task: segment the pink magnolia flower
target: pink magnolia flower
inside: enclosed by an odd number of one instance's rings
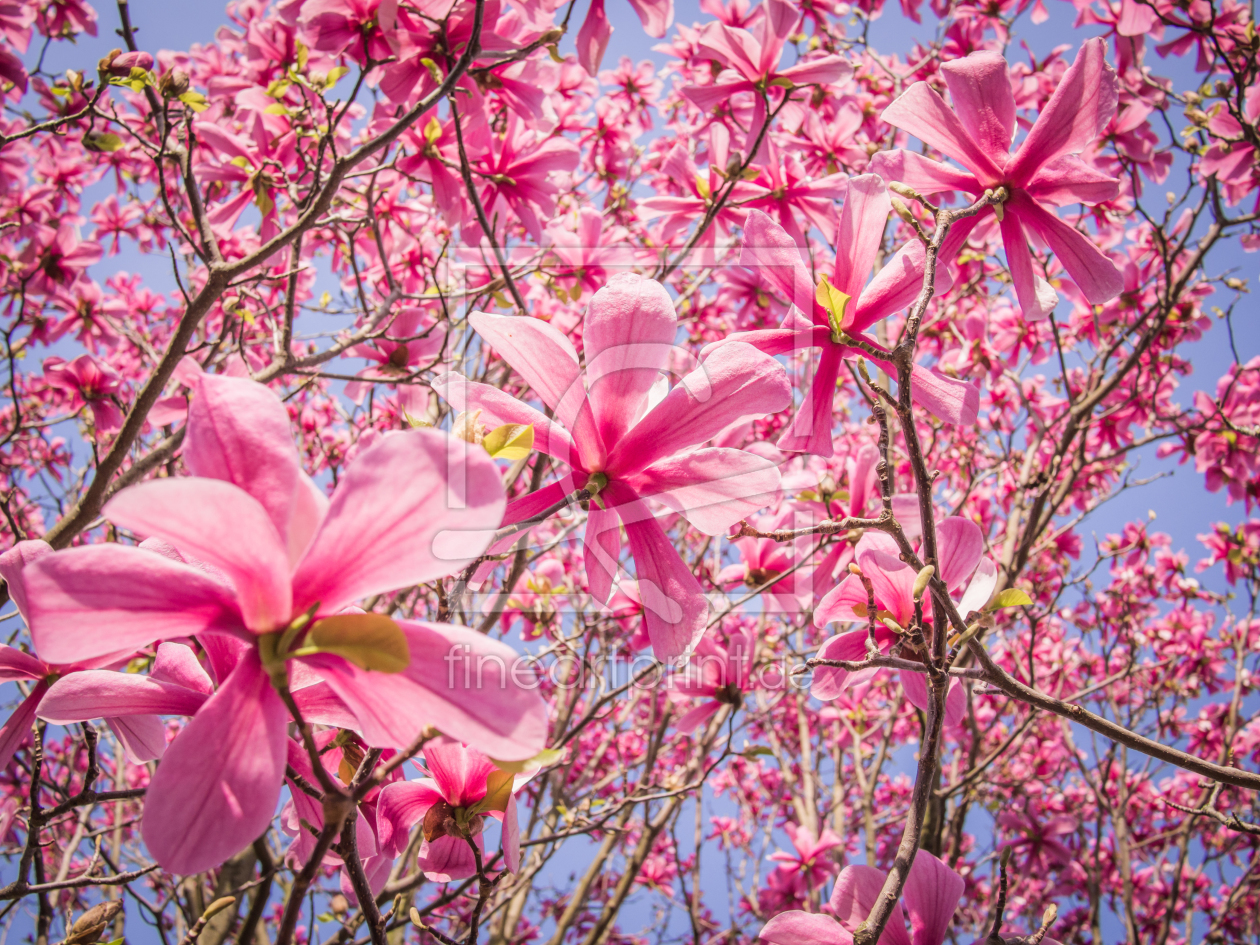
[[[983,538],[980,528],[970,520],[955,516],[946,518],[936,526],[940,564],[937,572],[953,593],[967,587],[958,606],[963,615],[985,606],[996,585],[996,567],[983,554]],[[859,542],[855,552],[856,564],[872,584],[878,617],[889,617],[903,628],[908,627],[914,615],[913,586],[917,573],[899,559],[897,544],[884,532],[868,532]],[[820,658],[857,661],[866,658],[868,594],[859,576],[852,574],[823,598],[814,614],[815,625],[821,628],[834,621],[859,621],[863,626],[827,639],[818,652]],[[879,669],[864,669],[854,672],[832,667],[819,667],[814,673],[811,694],[828,702],[847,688],[872,677]],[[930,699],[924,674],[903,670],[899,675],[908,701],[927,712]],[[956,679],[951,681],[947,696],[946,723],[953,726],[961,720],[965,711],[964,692]],[[876,644],[884,653],[900,638],[879,619],[875,629]],[[930,619],[931,606],[925,606],[925,619]]]
[[[663,285],[633,274],[621,274],[593,296],[584,321],[585,372],[570,341],[550,324],[531,318],[472,313],[470,323],[554,411],[555,420],[495,388],[451,374],[435,379],[434,388],[458,410],[482,409],[481,420],[491,426],[509,423],[533,424],[536,448],[572,467],[562,479],[510,503],[504,523],[521,522],[549,508],[582,487],[598,494],[591,502],[585,536],[585,566],[590,594],[602,603],[608,600],[621,548],[618,520],[625,527],[654,651],[659,659],[672,660],[688,651],[704,630],[707,605],[700,585],[648,507],[647,500],[655,498],[686,517],[700,531],[715,536],[763,506],[778,488],[780,474],[772,461],[738,449],[699,446],[733,425],[785,407],[791,396],[782,366],[744,343],[724,346],[667,393],[661,375],[673,350],[678,318]]]
[[[715,583],[727,590],[742,596],[763,585],[780,575],[785,575],[761,592],[764,609],[768,612],[795,614],[807,608],[811,601],[811,568],[807,566],[792,571],[800,555],[810,553],[814,543],[807,538],[791,543],[781,543],[768,538],[742,537],[733,542],[741,557],[741,562],[724,567],[715,577]],[[804,516],[790,508],[784,508],[779,514],[765,516],[753,522],[754,526],[762,531],[797,527]]]
[[[103,254],[102,246],[94,242],[80,240],[76,225],[65,221],[55,230],[44,224],[36,224],[30,241],[20,257],[31,277],[30,291],[53,296],[60,287],[71,283],[82,276],[88,267],[100,261]]]
[[[837,236],[838,253],[830,286],[849,299],[840,313],[825,309],[797,245],[783,228],[759,211],[749,212],[740,264],[760,273],[795,305],[778,328],[735,333],[703,349],[702,358],[732,342],[746,342],[769,354],[780,355],[815,347],[822,349],[809,390],[777,444],[781,449],[802,451],[824,456],[832,456],[833,403],[843,358],[870,357],[845,341],[854,337],[878,349],[878,343],[861,333],[879,320],[909,305],[921,291],[926,253],[920,240],[906,243],[868,284],[866,275],[872,271],[891,203],[882,180],[872,174],[851,178]],[[949,423],[974,424],[979,406],[979,390],[973,385],[915,365],[911,389],[916,401]],[[937,291],[949,287],[943,266],[937,270]],[[879,362],[895,373],[890,362]]]
[[[1116,198],[1120,183],[1077,157],[1107,126],[1116,110],[1119,89],[1115,72],[1105,60],[1105,40],[1087,39],[1015,154],[1009,154],[1016,121],[1016,106],[1006,61],[995,51],[981,51],[942,65],[941,71],[955,106],[952,111],[926,82],[916,82],[884,111],[882,119],[963,163],[969,174],[907,150],[886,151],[873,157],[870,169],[886,179],[904,182],[925,195],[948,191],[963,191],[978,197],[991,188],[1005,187],[1009,195],[1004,204],[955,223],[941,257],[952,258],[978,223],[996,213],[1019,305],[1028,319],[1046,318],[1057,303],[1057,292],[1034,271],[1027,233],[1048,245],[1091,304],[1103,304],[1123,291],[1123,279],[1117,267],[1086,235],[1059,219],[1046,205],[1055,207],[1077,202],[1095,204]]]
[[[868,917],[884,884],[885,874],[876,868],[863,865],[850,865],[840,872],[828,904],[834,916],[793,911],[774,916],[761,930],[759,937],[772,945],[852,945],[852,934]],[[889,945],[942,945],[965,887],[963,878],[930,853],[919,849],[903,889],[904,913],[901,902],[896,903],[880,941]],[[905,913],[909,913],[910,933],[906,930]]]
[[[768,858],[780,864],[775,871],[781,871],[799,887],[803,897],[810,890],[819,888],[836,870],[836,863],[827,855],[831,850],[843,847],[843,840],[827,827],[818,836],[806,827],[789,822],[783,826],[793,844],[794,852],[777,851]]]
[[[45,379],[49,386],[64,390],[72,395],[71,408],[76,412],[86,404],[91,410],[95,429],[101,433],[109,433],[120,429],[123,421],[123,412],[111,398],[121,389],[122,378],[113,368],[88,354],[83,354],[68,362],[58,356],[45,359],[43,366]]]
[[[689,734],[719,711],[723,705],[730,705],[737,710],[742,706],[744,692],[749,688],[749,677],[755,657],[756,638],[749,631],[737,630],[730,634],[725,646],[715,643],[711,636],[704,637],[697,645],[691,660],[683,672],[671,677],[669,695],[674,702],[697,698],[705,700],[680,717],[676,723],[677,731]]]
[[[301,471],[284,407],[271,391],[248,380],[204,375],[198,380],[185,439],[185,460],[194,477],[153,480],[123,490],[104,507],[107,518],[130,531],[157,537],[179,549],[174,558],[119,544],[85,545],[44,557],[24,570],[30,630],[37,648],[52,660],[87,659],[173,637],[202,635],[206,645],[225,636],[235,639],[235,665],[218,672],[220,683],[167,752],[148,789],[142,827],[146,844],[165,869],[188,874],[221,862],[260,834],[274,814],[284,775],[288,713],[272,683],[313,675],[327,684],[369,744],[402,749],[426,723],[476,742],[500,758],[527,759],[543,747],[546,724],[542,698],[507,678],[514,651],[463,628],[346,612],[360,598],[446,576],[480,553],[503,512],[502,485],[490,457],[434,431],[417,430],[385,436],[357,457],[329,501]],[[361,649],[382,632],[402,644],[381,673],[365,667],[380,664]],[[454,653],[482,655],[475,685],[449,663]],[[206,745],[231,746],[207,765]]]
[[[377,833],[381,849],[400,856],[408,844],[410,829],[422,821],[424,838],[418,853],[419,865],[432,882],[447,882],[475,875],[476,865],[470,842],[484,854],[482,832],[486,815],[502,821],[502,853],[508,870],[516,873],[520,863],[519,830],[515,794],[533,773],[516,775],[498,768],[490,758],[452,739],[440,738],[425,744],[424,757],[430,778],[387,785],[382,790],[378,806]]]
[[[590,76],[595,76],[599,69],[613,29],[607,18],[604,0],[591,0],[587,15],[578,31],[576,42],[578,61]],[[645,32],[651,37],[662,38],[673,22],[674,15],[673,0],[629,0],[639,17]]]

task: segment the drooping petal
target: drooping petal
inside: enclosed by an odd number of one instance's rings
[[[941,70],[955,110],[972,137],[999,168],[1006,164],[1016,121],[1016,107],[1006,62],[1000,53],[992,50],[979,50],[963,58],[943,63]]]
[[[477,332],[539,396],[545,404],[553,410],[562,424],[572,429],[569,419],[574,416],[585,395],[577,354],[571,342],[559,329],[546,322],[532,317],[500,315],[483,312],[472,312],[468,321]]]
[[[17,707],[0,729],[0,770],[5,769],[15,753],[30,733],[36,717],[36,711],[48,687],[42,680],[33,687],[30,693]]]
[[[914,238],[902,246],[885,264],[851,305],[854,314],[847,327],[851,333],[861,332],[876,322],[912,304],[923,290],[926,251],[921,241]],[[954,282],[947,266],[938,262],[935,272],[934,291],[939,295],[949,290]]]
[[[103,670],[91,670],[72,673],[61,678],[51,686],[39,711],[40,717],[55,724],[66,724],[114,716],[150,714],[194,716],[207,700],[207,695],[182,686],[138,674]]]
[[[851,865],[845,867],[838,876],[829,902],[831,908],[842,924],[855,929],[864,922],[873,908],[885,882],[885,874],[876,868],[864,865]],[[881,945],[911,945],[910,937],[907,933],[901,904],[897,902],[892,908],[887,925],[880,938]]]
[[[961,876],[932,854],[920,849],[912,865],[903,890],[903,896],[910,921],[914,945],[940,945],[944,942],[955,911],[965,889],[965,883]]]
[[[887,181],[903,182],[925,196],[950,191],[959,191],[979,195],[985,188],[973,175],[946,164],[932,160],[917,152],[904,149],[877,152],[872,158],[869,169]]]
[[[1029,321],[1043,320],[1053,311],[1058,301],[1057,291],[1035,272],[1034,261],[1019,216],[1015,213],[1007,212],[1000,224],[1008,266],[1022,312]]]
[[[641,498],[661,501],[680,512],[701,532],[708,535],[720,535],[734,523],[752,515],[771,502],[780,485],[780,475],[776,464],[771,460],[746,451],[726,448],[709,448],[666,458],[634,476],[629,482]]]
[[[208,632],[244,633],[242,619],[230,589],[197,569],[145,550],[110,543],[71,548],[48,556],[25,570],[24,576],[29,602],[28,619],[35,648],[53,663],[70,663],[119,651],[139,648],[159,639],[190,636]]]
[[[20,680],[35,680],[40,679],[47,675],[49,670],[42,661],[14,647],[6,645],[0,645],[0,682]]]
[[[976,424],[980,404],[979,387],[973,382],[947,376],[939,371],[915,364],[911,373],[911,392],[913,401],[928,410],[939,419],[949,424],[969,426]]]
[[[425,778],[417,781],[401,781],[388,784],[382,788],[377,801],[376,825],[379,849],[397,856],[404,852],[411,828],[420,821],[432,806],[444,799],[434,780]]]
[[[674,17],[673,0],[630,0],[632,6],[638,15],[645,32],[650,36],[656,38],[663,38],[672,24]]]
[[[871,274],[876,257],[881,247],[884,229],[892,205],[884,181],[876,174],[866,174],[850,179],[835,241],[838,248],[835,264],[833,286],[856,301]],[[850,309],[846,313],[846,329],[855,312],[856,305],[850,302]]]
[[[774,915],[760,931],[759,938],[771,945],[852,945],[852,935],[830,916],[794,910]]]
[[[287,549],[263,506],[236,485],[215,479],[193,477],[152,480],[122,490],[104,506],[104,515],[112,521],[141,535],[161,537],[183,552],[208,563],[225,573],[232,581],[246,626],[261,634],[288,625],[292,603]]]
[[[584,541],[584,562],[590,595],[602,603],[607,603],[619,565],[621,545],[620,532],[620,521],[615,512],[592,503],[588,515]]]
[[[181,643],[163,642],[158,646],[150,676],[152,679],[175,684],[207,696],[213,692],[213,682],[209,675],[201,665],[191,647]]]
[[[680,734],[690,734],[721,709],[722,703],[712,700],[707,700],[691,709],[678,719],[674,726]]]
[[[168,749],[149,786],[141,825],[143,838],[152,856],[168,871],[187,875],[217,866],[260,836],[275,814],[285,772],[287,712],[258,661],[256,651],[250,649],[222,687],[210,698]]]
[[[131,715],[106,718],[105,722],[123,745],[127,757],[132,764],[142,764],[161,758],[166,749],[166,727],[157,715]]]
[[[503,515],[505,503],[502,483],[493,460],[480,448],[433,430],[418,429],[386,436],[357,457],[339,483],[328,514],[293,576],[295,614],[318,602],[323,614],[335,613],[359,598],[444,577],[463,567],[486,548]]]
[[[502,838],[501,842],[505,864],[510,872],[516,873],[520,870],[520,833],[518,807],[515,795],[511,795],[508,799],[502,818]]]
[[[939,562],[938,574],[951,590],[958,589],[976,568],[982,556],[984,544],[982,531],[974,521],[960,516],[949,516],[938,523],[936,530]]]
[[[402,673],[386,674],[362,669],[337,657],[321,656],[308,659],[360,721],[364,737],[372,746],[406,748],[427,724],[435,726],[441,733],[466,742],[494,758],[515,761],[532,757],[544,748],[547,731],[547,712],[531,667],[515,650],[470,628],[399,620],[410,650],[411,662]]]
[[[822,347],[822,352],[804,399],[776,444],[782,450],[806,452],[828,458],[834,454],[832,431],[834,424],[834,401],[837,381],[845,349],[839,345],[829,342]]]
[[[815,667],[810,694],[822,701],[832,701],[849,688],[870,679],[879,669],[867,668],[851,671],[838,667]],[[846,661],[860,661],[865,659],[868,629],[864,628],[837,635],[824,642],[818,653],[818,658]],[[876,627],[876,645],[883,651],[889,647],[895,638],[891,631],[881,624]]]
[[[583,336],[588,394],[601,440],[607,445],[617,443],[642,412],[647,396],[674,348],[677,320],[672,301],[660,283],[632,273],[623,273],[615,276],[592,297],[583,325]]]
[[[612,29],[606,14],[604,0],[591,0],[587,14],[577,34],[576,46],[579,63],[589,75],[595,76],[599,69],[611,35]]]
[[[445,835],[432,840],[422,842],[418,858],[419,867],[430,881],[443,883],[467,878],[476,874],[476,864],[468,841],[461,837]],[[481,837],[477,836],[474,841],[480,849],[483,845]]]
[[[656,659],[672,662],[687,653],[702,636],[709,608],[699,583],[646,505],[626,487],[614,482],[609,487],[610,497],[626,529],[648,632]]]
[[[1007,167],[1009,179],[1017,188],[1028,184],[1040,168],[1064,154],[1080,152],[1104,130],[1115,113],[1119,95],[1119,82],[1116,72],[1106,61],[1106,40],[1100,36],[1083,41],[1075,60],[1059,81],[1050,99],[1042,109],[1036,121]]]
[[[736,343],[721,346],[667,394],[614,448],[608,459],[606,470],[610,478],[626,476],[643,469],[659,460],[705,442],[733,424],[782,410],[791,403],[791,391],[782,365],[749,345]]]
[[[1093,205],[1115,199],[1119,194],[1119,180],[1094,167],[1075,155],[1064,155],[1042,167],[1025,190],[1035,199],[1058,207],[1078,202]]]
[[[992,187],[1001,181],[1002,173],[989,156],[972,137],[959,118],[945,103],[939,94],[924,81],[915,83],[885,109],[882,115],[883,120],[911,134],[927,144],[960,162],[986,186]]]
[[[287,538],[293,498],[297,488],[300,466],[290,427],[288,412],[277,396],[265,386],[245,378],[200,373],[195,379],[183,452],[184,460],[193,476],[217,479],[232,483],[252,496],[266,511],[278,535]]]
[[[1022,223],[1032,228],[1049,246],[1073,280],[1092,304],[1103,304],[1119,295],[1124,289],[1123,276],[1114,262],[1101,251],[1095,242],[1042,207],[1026,195],[1016,191],[1008,203],[1008,211],[1013,210],[1019,214]]]

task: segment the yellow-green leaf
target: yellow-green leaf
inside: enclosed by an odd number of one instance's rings
[[[487,793],[484,798],[475,805],[474,810],[478,813],[493,811],[504,812],[511,796],[514,777],[512,772],[500,769],[496,769],[487,775]]]
[[[296,64],[298,72],[305,71],[307,65],[309,54],[308,48],[299,39],[295,42]]]
[[[996,596],[988,609],[993,610],[1017,606],[1031,605],[1033,602],[1026,592],[1018,588],[1008,588]]]
[[[491,759],[498,768],[514,774],[518,774],[530,769],[539,769],[550,766],[561,760],[564,754],[564,749],[544,749],[536,755],[524,760],[510,762],[495,759]]]
[[[423,132],[425,140],[430,144],[434,144],[441,138],[443,133],[441,124],[435,115],[425,126]]]
[[[524,458],[532,452],[534,443],[534,430],[531,424],[504,424],[487,433],[481,443],[492,458],[513,461]]]
[[[398,624],[382,614],[340,614],[317,621],[311,628],[304,649],[312,648],[317,652],[331,653],[342,657],[362,668],[388,673],[397,673],[406,669],[410,662],[410,654],[406,638]]]
[[[266,114],[288,116],[289,112],[288,108],[283,104],[279,102],[274,102],[266,107],[263,112]]]
[[[200,93],[191,90],[180,95],[179,100],[184,104],[195,112],[203,112],[209,107],[204,96]]]
[[[428,71],[435,82],[441,83],[444,78],[437,64],[431,59],[422,57],[419,61]]]
[[[838,334],[843,331],[845,312],[852,297],[835,288],[824,274],[816,288],[816,300],[828,313],[828,318],[832,332]]]
[[[97,152],[113,152],[119,150],[123,145],[123,141],[120,136],[107,132],[90,131],[82,137],[82,144],[87,150]]]

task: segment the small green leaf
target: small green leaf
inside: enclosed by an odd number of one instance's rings
[[[739,753],[740,755],[750,759],[759,756],[773,756],[773,751],[765,746],[752,746]]]
[[[987,609],[991,611],[1010,607],[1031,605],[1033,602],[1026,592],[1018,588],[1008,588],[997,595]]]
[[[493,458],[514,461],[526,457],[532,452],[534,443],[534,430],[532,425],[510,423],[498,427],[485,434],[482,445]]]
[[[203,112],[209,107],[204,95],[194,91],[189,91],[179,95],[179,100],[195,112]]]
[[[396,674],[406,669],[411,660],[407,640],[399,625],[385,615],[366,613],[362,614],[340,614],[317,621],[312,627],[303,649],[338,655],[364,669]]]
[[[517,774],[524,772],[531,769],[537,770],[554,764],[563,758],[565,749],[544,749],[536,755],[524,760],[509,762],[495,759],[491,759],[495,766],[502,770]]]
[[[123,147],[123,139],[114,133],[90,131],[82,137],[82,144],[87,150],[97,152],[114,152]]]
[[[514,777],[513,772],[497,769],[489,773],[487,780],[487,794],[473,808],[474,812],[481,813],[492,811],[504,812],[511,796]]]

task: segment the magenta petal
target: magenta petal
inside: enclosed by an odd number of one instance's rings
[[[32,688],[31,692],[18,706],[0,729],[0,771],[7,767],[14,754],[21,746],[29,734],[36,717],[36,711],[47,689],[47,683],[40,682]]]
[[[258,661],[256,651],[248,652],[222,687],[212,696],[170,746],[149,785],[142,822],[142,836],[152,855],[168,871],[189,875],[218,865],[259,837],[273,820],[285,773],[287,712]],[[207,759],[207,746],[219,746],[212,759]]]
[[[832,432],[834,424],[834,402],[836,385],[845,349],[833,343],[823,345],[820,358],[803,401],[777,443],[781,450],[806,452],[828,458],[834,454]]]
[[[955,911],[965,889],[965,883],[961,876],[932,854],[920,849],[914,860],[903,891],[903,895],[913,934],[913,945],[940,945],[944,942]]]
[[[502,837],[501,844],[504,856],[504,860],[508,870],[514,873],[519,872],[520,866],[520,831],[518,815],[517,802],[515,795],[510,795],[502,819]]]
[[[56,681],[50,688],[39,711],[40,717],[57,725],[114,716],[149,714],[194,716],[207,700],[206,694],[144,675],[103,670],[89,670],[69,674]]]
[[[876,257],[881,247],[884,229],[892,205],[884,181],[875,174],[866,174],[850,179],[835,241],[838,249],[833,283],[836,288],[856,300],[872,273]],[[851,322],[856,308],[856,304],[847,313],[845,328]]]
[[[146,645],[157,639],[195,635],[209,631],[243,633],[241,617],[229,590],[202,571],[147,551],[115,544],[76,547],[46,557],[26,570],[24,577],[29,598],[29,623],[36,649],[53,663],[69,663]]]
[[[327,682],[322,681],[293,691],[293,698],[304,720],[308,722],[359,731],[360,725],[358,718]]]
[[[619,565],[621,545],[620,532],[620,521],[615,512],[592,503],[588,516],[584,542],[584,562],[590,595],[601,603],[607,603]]]
[[[418,858],[419,867],[430,881],[444,883],[466,878],[475,875],[476,869],[475,861],[469,843],[464,838],[446,835],[437,838],[431,843],[427,841],[422,842]],[[483,843],[479,835],[474,841],[480,849]]]
[[[781,913],[771,918],[758,934],[760,939],[773,945],[851,945],[853,938],[833,917],[822,914],[813,914],[795,910]]]
[[[265,509],[278,535],[287,536],[293,499],[300,470],[298,455],[293,443],[287,409],[275,394],[266,387],[247,378],[199,374],[195,380],[194,395],[189,411],[183,457],[192,475],[230,482],[248,493]]]
[[[722,703],[710,699],[693,708],[680,717],[675,724],[676,730],[681,734],[690,734],[703,723],[709,719],[721,709]]]
[[[983,554],[983,534],[979,526],[972,520],[959,516],[949,516],[937,524],[938,574],[951,591],[959,589],[976,568]]]
[[[458,412],[481,409],[480,422],[490,429],[509,423],[528,424],[534,427],[534,448],[563,462],[571,464],[574,450],[572,439],[567,430],[549,419],[542,412],[491,386],[470,381],[457,373],[446,373],[434,379],[432,388]]]
[[[849,688],[871,678],[878,670],[874,668],[850,671],[837,667],[819,667],[813,671],[810,694],[821,701],[832,701]],[[819,658],[848,661],[860,661],[866,658],[866,640],[869,632],[865,628],[836,635],[824,642],[818,653]],[[886,649],[891,632],[884,628],[883,639],[877,628],[877,642]]]
[[[1012,92],[1006,60],[995,50],[980,50],[960,59],[943,63],[941,69],[955,110],[973,138],[998,167],[1004,166],[1009,156],[1009,150],[1016,122],[1016,104]]]
[[[638,15],[645,32],[650,36],[656,38],[663,38],[673,22],[674,16],[673,0],[630,0],[631,5]]]
[[[633,273],[623,273],[615,276],[592,297],[583,325],[583,337],[588,394],[601,440],[606,444],[616,443],[643,411],[649,392],[672,353],[678,322],[672,301],[661,284]]]
[[[1094,241],[1042,207],[1026,195],[1016,191],[1008,205],[1008,211],[1018,212],[1022,223],[1035,231],[1049,246],[1073,280],[1092,304],[1103,304],[1119,295],[1124,289],[1123,276],[1113,261],[1100,250]]]
[[[812,313],[815,302],[815,286],[802,258],[800,249],[783,227],[762,211],[753,209],[749,213],[744,226],[744,237],[740,260],[740,265],[753,270],[763,279],[773,286],[803,313]]]
[[[572,430],[572,418],[576,417],[586,397],[576,352],[568,338],[557,328],[546,322],[532,317],[499,315],[482,312],[474,312],[469,315],[469,322],[476,331],[534,390],[562,424]]]
[[[465,807],[474,804],[485,796],[487,788],[487,779],[495,766],[482,753],[467,749],[456,740],[444,737],[429,742],[424,749],[425,764],[446,801],[455,807]]]
[[[956,425],[970,426],[976,424],[979,408],[979,387],[973,382],[947,376],[939,372],[916,364],[912,368],[911,389],[913,400],[944,422]]]
[[[418,781],[389,783],[382,788],[377,803],[376,825],[379,849],[397,856],[407,847],[409,830],[419,822],[433,805],[444,798],[432,779],[422,779]]]
[[[917,299],[923,288],[926,253],[924,245],[914,238],[901,247],[866,286],[853,304],[853,316],[847,327],[851,334],[862,331],[883,318],[909,306]],[[949,290],[953,282],[947,265],[938,264],[935,275],[934,290],[939,295]]]
[[[14,647],[6,645],[0,645],[0,682],[41,679],[48,674],[49,670],[42,661]]]
[[[863,865],[852,865],[844,868],[837,878],[829,904],[841,923],[848,927],[856,929],[867,918],[884,884],[885,874],[876,868]],[[904,914],[900,903],[895,903],[884,931],[880,938],[880,945],[910,945],[910,938],[906,931]]]
[[[869,169],[887,181],[903,182],[926,196],[948,191],[959,191],[978,195],[985,189],[973,175],[951,166],[930,159],[917,152],[903,149],[877,152],[872,158]]]
[[[406,748],[429,723],[445,734],[470,744],[493,757],[514,761],[530,758],[544,748],[547,731],[547,712],[532,669],[514,650],[469,628],[412,621],[398,621],[408,641],[412,662],[402,673],[386,674],[364,670],[336,657],[314,657],[309,660],[360,721],[364,737],[372,746]]]
[[[386,436],[355,459],[337,487],[329,512],[294,574],[294,612],[302,612],[318,602],[323,614],[335,613],[359,598],[444,577],[465,566],[486,548],[505,511],[503,486],[494,462],[482,449],[436,431],[419,429]]]
[[[594,76],[598,71],[611,35],[612,29],[605,12],[605,0],[591,0],[587,14],[577,34],[576,46],[579,63],[589,75]]]
[[[26,590],[22,575],[25,567],[52,553],[53,549],[49,544],[41,540],[25,540],[19,542],[11,549],[0,555],[0,575],[8,585],[9,595],[20,613],[25,617],[27,610]]]
[[[181,643],[165,642],[159,645],[149,677],[163,682],[172,683],[208,696],[213,692],[213,682],[209,675],[201,665],[191,647]]]
[[[263,506],[237,486],[220,480],[194,477],[153,480],[124,489],[104,506],[104,515],[115,523],[145,536],[156,536],[171,543],[182,552],[207,563],[225,573],[232,582],[247,628],[262,634],[288,625],[292,607],[287,549]]]
[[[780,486],[780,476],[777,465],[771,460],[746,451],[727,448],[706,448],[660,460],[631,479],[630,484],[641,498],[658,500],[680,512],[702,533],[713,536],[721,534],[735,523],[754,514],[772,501]]]
[[[1002,173],[989,156],[972,137],[958,117],[925,81],[915,83],[883,111],[882,119],[918,138],[925,143],[960,162],[978,178],[982,184],[992,187],[1001,182]]]
[[[1078,202],[1093,205],[1115,199],[1119,194],[1119,180],[1099,170],[1076,155],[1064,155],[1042,167],[1025,190],[1036,200],[1056,206],[1063,206]]]
[[[1018,214],[1006,213],[1000,225],[1007,262],[1021,310],[1027,320],[1034,321],[1045,319],[1054,309],[1059,299],[1055,290],[1034,271],[1035,264]]]

